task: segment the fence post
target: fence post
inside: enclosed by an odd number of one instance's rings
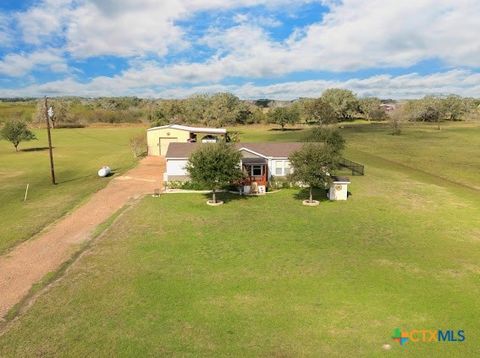
[[[26,201],[28,194],[29,184],[27,184],[25,193],[24,198],[24,203]]]

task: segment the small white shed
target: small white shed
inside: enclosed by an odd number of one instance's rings
[[[331,178],[333,179],[333,181],[329,189],[328,196],[329,199],[334,201],[343,200],[347,200],[348,196],[348,184],[350,184],[350,179],[347,177],[343,177],[335,176]]]

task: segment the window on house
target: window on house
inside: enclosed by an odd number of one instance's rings
[[[291,168],[290,163],[289,161],[285,161],[284,165],[285,167],[285,175],[287,175],[291,173]]]
[[[252,176],[261,176],[263,173],[262,166],[258,165],[253,165],[252,168]]]
[[[284,175],[283,174],[283,162],[281,161],[276,161],[275,168],[275,175],[280,176]]]

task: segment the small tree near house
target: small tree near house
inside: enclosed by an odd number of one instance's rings
[[[10,142],[14,145],[16,151],[18,151],[18,145],[23,141],[28,141],[37,139],[33,132],[29,130],[26,123],[22,121],[16,120],[10,120],[5,123],[3,127],[0,131],[0,139],[4,139]]]
[[[219,143],[211,143],[203,145],[191,155],[186,168],[191,178],[192,182],[212,189],[212,203],[217,203],[216,196],[216,191],[243,177],[243,174],[240,167],[241,153],[228,143],[221,142]]]
[[[295,182],[299,182],[309,187],[309,203],[313,203],[313,188],[325,188],[330,185],[332,180],[330,174],[335,167],[340,155],[329,146],[321,143],[306,143],[301,149],[293,153],[289,158],[294,171],[290,175],[290,179]]]

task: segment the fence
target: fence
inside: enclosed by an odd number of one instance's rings
[[[345,168],[349,169],[353,172],[352,173],[353,176],[358,175],[363,176],[364,174],[364,165],[354,162],[344,158],[342,158],[339,162],[339,166]]]

